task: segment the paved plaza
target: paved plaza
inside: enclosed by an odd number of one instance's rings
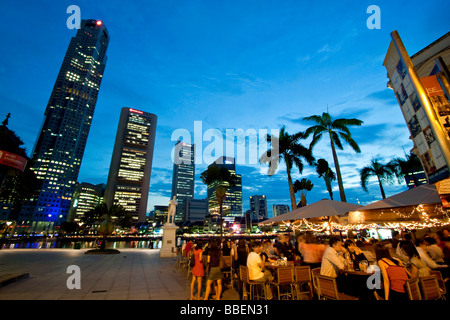
[[[187,279],[186,272],[176,266],[176,258],[160,258],[158,249],[120,249],[120,254],[107,254],[101,255],[85,254],[87,249],[2,249],[0,253],[0,276],[7,274],[29,273],[29,278],[23,279],[0,288],[0,300],[187,300],[190,296],[190,286],[191,278]],[[66,282],[73,274],[67,270],[70,265],[78,266],[81,274],[81,289],[69,289]],[[223,300],[239,300],[238,293],[233,289],[224,287]]]

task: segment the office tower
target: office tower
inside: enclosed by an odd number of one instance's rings
[[[273,217],[275,217],[284,213],[289,212],[289,206],[287,205],[283,205],[277,204],[279,205],[274,205],[272,206],[273,212]]]
[[[104,195],[105,188],[105,184],[100,184],[94,185],[90,183],[83,182],[78,185],[73,196],[71,207],[69,211],[69,215],[67,220],[70,222],[81,223],[81,217],[87,212],[93,209],[97,206],[102,203]]]
[[[186,220],[188,220],[192,222],[203,222],[208,214],[208,203],[207,199],[198,199],[188,198],[186,204]]]
[[[226,193],[226,198],[223,204],[223,217],[225,221],[232,223],[235,219],[235,217],[243,217],[242,206],[242,178],[240,174],[236,174],[235,167],[235,163],[234,158],[226,157],[219,157],[214,163],[209,166],[210,167],[214,165],[225,168],[230,171],[231,174],[237,176],[238,183],[233,187],[228,189]],[[218,183],[213,183],[207,186],[207,195],[209,206],[209,210],[211,214],[219,214],[220,210],[216,197],[215,187]]]
[[[163,224],[167,221],[168,211],[168,205],[155,205],[154,208],[153,222],[161,224]]]
[[[110,207],[114,204],[122,205],[126,211],[133,214],[133,223],[141,222],[145,222],[152,164],[155,137],[157,121],[157,116],[153,114],[130,108],[122,108],[114,147],[111,162],[106,188],[104,202]]]
[[[257,221],[264,220],[268,218],[267,202],[266,197],[265,195],[253,195],[255,196],[250,196],[250,209],[252,216],[252,220]]]
[[[44,119],[39,136],[35,144],[32,157],[34,161],[33,170],[42,183],[39,193],[22,208],[26,217],[31,209],[33,224],[30,231],[52,231],[54,226],[58,225],[67,219],[81,164],[94,112],[107,58],[106,53],[109,41],[109,35],[102,21],[96,20],[82,20],[76,35],[71,40],[51,94],[44,115]]]
[[[195,166],[194,162],[195,150],[195,145],[178,141],[175,146],[174,151],[173,164],[173,173],[172,186],[171,199],[176,196],[177,203],[176,212],[174,220],[176,222],[181,222],[187,220],[186,209],[186,203],[188,199],[192,199],[194,196]]]

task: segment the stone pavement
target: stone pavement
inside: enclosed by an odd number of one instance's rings
[[[176,266],[176,258],[160,258],[158,249],[120,249],[120,254],[97,255],[85,254],[87,249],[1,249],[0,254],[0,275],[6,274],[29,273],[29,278],[20,280],[0,288],[0,300],[187,300],[190,295],[190,286],[191,278],[187,279],[186,272]],[[80,268],[81,289],[68,289],[67,280],[74,274],[67,269],[73,264]],[[224,287],[223,300],[239,300],[238,291]]]

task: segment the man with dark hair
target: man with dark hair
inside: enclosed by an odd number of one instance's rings
[[[338,253],[345,251],[342,247],[342,243],[340,239],[336,237],[331,237],[329,241],[329,247],[327,247],[324,253],[322,258],[321,269],[320,274],[323,275],[336,278],[339,274],[341,270],[343,270],[345,266],[344,263],[344,257]]]

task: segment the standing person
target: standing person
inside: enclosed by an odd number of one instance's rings
[[[198,241],[193,249],[190,250],[194,251],[191,253],[194,255],[195,263],[194,267],[192,268],[192,272],[191,293],[190,300],[194,300],[195,299],[194,294],[194,288],[196,280],[197,280],[197,289],[198,287],[197,295],[197,299],[200,300],[201,288],[202,284],[202,280],[204,276],[204,266],[202,262],[203,247],[203,243],[200,241]]]
[[[235,272],[238,276],[237,278],[238,290],[241,300],[243,297],[242,298],[243,287],[243,281],[240,276],[240,266],[246,266],[247,264],[247,259],[249,252],[249,250],[245,240],[244,239],[240,239],[237,246],[233,256],[234,260]]]
[[[220,243],[213,239],[208,250],[207,262],[209,265],[209,273],[207,278],[206,287],[206,291],[205,295],[204,300],[209,300],[209,295],[211,291],[211,285],[214,281],[216,282],[215,289],[215,299],[219,301],[221,296],[222,290],[222,280],[224,276],[220,268],[220,264],[221,252]]]
[[[404,264],[398,259],[391,257],[388,246],[387,247],[381,243],[377,243],[374,247],[375,247],[375,253],[379,268],[380,268],[383,280],[384,296],[385,300],[408,300],[408,296],[405,290],[406,279],[408,281],[408,274]]]
[[[254,241],[251,246],[252,250],[248,256],[247,260],[248,276],[250,281],[260,282],[265,284],[266,297],[270,300],[273,298],[272,292],[270,286],[268,282],[273,280],[273,276],[271,274],[269,270],[264,270],[265,258],[261,256],[262,249],[262,245],[259,241]]]

